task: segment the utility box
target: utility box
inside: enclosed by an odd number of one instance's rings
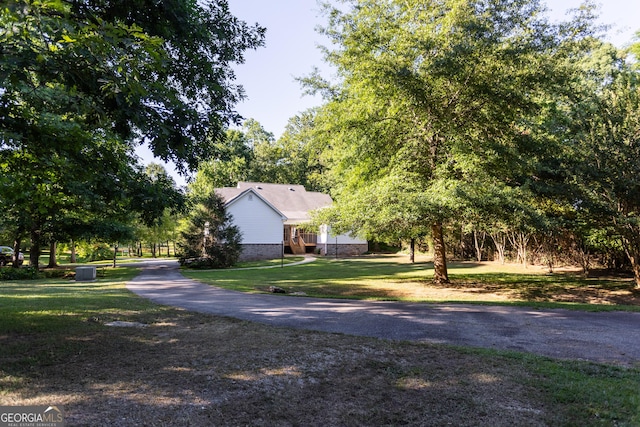
[[[76,271],[75,280],[78,281],[92,281],[96,280],[96,266],[83,266],[81,267],[76,267]]]

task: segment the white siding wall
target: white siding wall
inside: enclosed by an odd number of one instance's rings
[[[254,194],[249,193],[244,195],[227,207],[227,211],[233,216],[233,223],[238,226],[242,234],[242,244],[281,244],[283,237],[283,222],[281,216]]]
[[[323,244],[336,244],[336,236],[331,233],[330,227],[323,225],[320,230],[318,237],[318,245]],[[342,234],[337,236],[337,244],[365,244],[368,242],[366,240],[351,236],[350,234]]]

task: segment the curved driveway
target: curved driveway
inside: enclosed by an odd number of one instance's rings
[[[181,275],[175,262],[165,262],[161,264],[149,265],[143,269],[140,275],[127,284],[128,289],[155,302],[203,313],[226,316],[278,326],[390,339],[522,351],[562,359],[577,359],[629,366],[640,366],[640,313],[614,312],[591,313],[567,310],[540,310],[529,308],[452,304],[428,304],[324,299],[263,294],[248,294],[225,290],[190,280]]]

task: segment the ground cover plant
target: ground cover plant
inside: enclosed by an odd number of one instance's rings
[[[491,426],[524,425],[637,425],[640,421],[638,405],[640,370],[579,362],[561,362],[532,355],[383,340],[276,328],[238,320],[193,313],[153,304],[128,292],[123,284],[135,275],[135,268],[108,269],[95,283],[79,283],[62,279],[0,282],[0,405],[58,404],[65,408],[68,425],[113,426],[154,425],[479,425]],[[135,322],[139,327],[108,327],[114,321]]]
[[[518,264],[482,263],[466,262],[450,263],[449,268],[451,284],[432,284],[433,267],[426,257],[418,258],[416,263],[409,263],[405,256],[388,256],[369,256],[347,259],[320,258],[309,264],[284,268],[257,270],[185,271],[184,275],[213,285],[245,292],[268,292],[269,286],[277,286],[293,294],[320,297],[394,300],[432,302],[455,302],[528,305],[546,307],[559,306],[587,310],[623,310],[640,311],[640,291],[635,289],[631,278],[609,276],[585,277],[573,269],[560,269],[550,275],[545,268],[534,266],[525,268]]]

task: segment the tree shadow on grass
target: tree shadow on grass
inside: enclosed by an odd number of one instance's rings
[[[474,275],[456,275],[452,286],[462,289],[471,287],[480,289],[484,292],[512,294],[516,298],[524,300],[537,302],[542,301],[572,302],[590,304],[640,305],[640,292],[634,288],[630,281],[611,278],[604,280],[586,278],[572,273],[534,274],[489,273]]]
[[[3,393],[0,397],[2,404],[58,404],[65,408],[68,425],[113,426],[150,425],[445,425],[548,425],[572,419],[566,408],[554,403],[542,389],[527,383],[528,372],[522,368],[522,361],[494,354],[485,356],[441,346],[390,342],[349,336],[281,329],[236,320],[166,309],[142,316],[129,316],[127,320],[149,322],[145,328],[112,328],[99,324],[65,335],[32,334],[20,338],[29,343],[20,357],[12,345],[3,346],[0,355]],[[9,387],[7,377],[14,380]]]

